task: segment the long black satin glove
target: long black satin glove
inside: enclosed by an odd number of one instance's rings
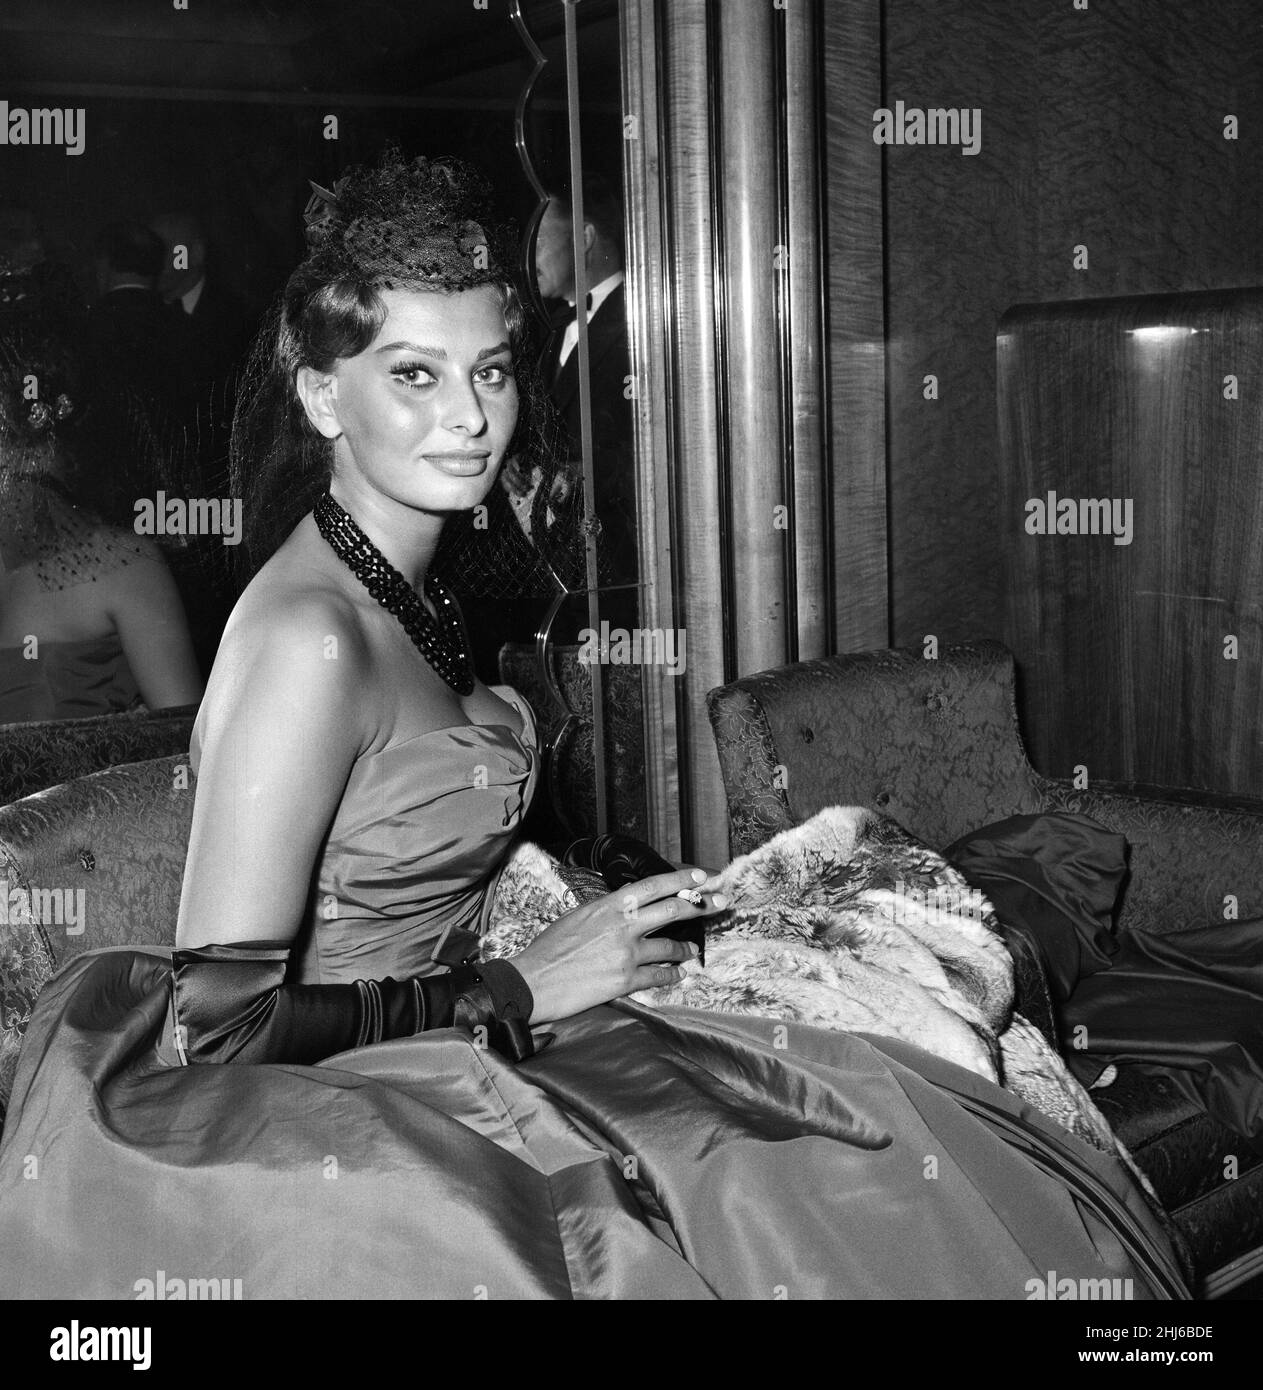
[[[178,1044],[188,1062],[313,1063],[347,1049],[443,1027],[463,1027],[479,1040],[517,1062],[532,1054],[534,1047],[528,1024],[534,1001],[521,973],[506,960],[461,966],[422,979],[367,981],[328,985],[285,984],[290,949],[265,942],[209,946],[173,952],[173,995]]]

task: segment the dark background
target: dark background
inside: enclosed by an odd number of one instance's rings
[[[329,186],[347,165],[374,157],[391,140],[410,154],[462,155],[479,164],[497,188],[504,209],[526,232],[536,200],[515,146],[515,106],[534,65],[510,20],[508,0],[490,0],[485,12],[463,0],[192,0],[188,12],[150,0],[7,0],[0,9],[0,94],[14,107],[72,106],[86,109],[86,151],[72,158],[60,148],[0,146],[0,214],[29,209],[41,228],[50,256],[71,266],[85,292],[91,292],[90,253],[95,232],[110,220],[188,208],[204,221],[216,272],[254,310],[263,309],[301,255],[301,215],[311,179]],[[588,162],[619,165],[617,5],[591,0],[580,8],[584,80],[583,128]],[[565,169],[566,144],[560,4],[551,0],[524,6],[532,31],[549,60],[536,86],[526,122],[527,142],[545,184]],[[323,138],[325,116],[338,116],[339,139]]]

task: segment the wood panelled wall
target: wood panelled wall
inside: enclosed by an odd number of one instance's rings
[[[831,651],[841,652],[888,646],[889,637],[887,541],[887,450],[883,168],[879,150],[872,142],[872,115],[882,104],[882,36],[880,6],[875,0],[847,0],[823,5],[821,110],[824,130],[823,195],[830,427],[833,626]]]
[[[688,632],[688,674],[674,683],[646,672],[652,836],[662,847],[718,860],[724,853],[721,788],[702,702],[708,688],[756,668],[825,652],[995,635],[1001,630],[995,336],[1002,314],[1016,303],[1225,287],[1263,281],[1262,34],[1254,0],[1183,5],[1157,0],[902,0],[623,0],[624,112],[640,117],[640,138],[625,143],[633,258],[628,279],[637,365],[643,573],[654,574],[644,611],[650,624]],[[874,144],[874,112],[895,105],[979,110],[982,147]],[[810,108],[815,90],[824,266],[812,264],[810,245]],[[823,360],[810,350],[813,285],[827,340]],[[796,530],[767,535],[767,511],[785,502]],[[1238,117],[1238,140],[1224,140],[1225,116]]]
[[[1263,671],[1263,288],[1024,306],[1005,315],[998,339],[1000,438],[1005,467],[1000,493],[1006,641],[1023,656],[1023,727],[1033,760],[1053,776],[1129,781],[1251,794],[1263,794],[1263,743],[1259,732]]]
[[[995,337],[1000,316],[1015,303],[1263,284],[1263,14],[1256,0],[1177,4],[1169,0],[1089,0],[1087,9],[1059,0],[831,0],[825,7],[826,98],[831,143],[827,177],[831,364],[848,419],[834,422],[835,467],[845,469],[836,534],[846,536],[845,490],[861,479],[870,506],[878,488],[869,473],[881,426],[872,400],[879,381],[854,361],[864,339],[883,328],[889,504],[890,636],[898,645],[999,633],[1002,587],[998,551]],[[907,106],[981,108],[982,144],[975,157],[948,146],[876,146],[872,140],[872,111],[900,100]],[[876,183],[882,190],[884,274],[875,285],[871,221]],[[881,575],[871,554],[856,581],[856,604],[871,610]],[[1224,140],[1224,117],[1239,117],[1238,140]],[[1087,247],[1087,269],[1074,268],[1075,246]],[[936,378],[937,400],[926,399],[928,376]]]

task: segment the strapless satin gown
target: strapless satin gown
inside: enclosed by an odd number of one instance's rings
[[[160,951],[114,949],[78,957],[44,989],[25,1040],[0,1156],[0,1297],[125,1298],[238,1286],[243,1298],[1026,1298],[1050,1270],[1127,1281],[1135,1299],[1183,1295],[1169,1244],[1123,1170],[982,1079],[905,1044],[796,1026],[785,1036],[772,1021],[614,1003],[556,1025],[553,1045],[516,1067],[450,1029],[339,1054],[318,1065],[168,1066],[162,1056],[170,968]],[[429,969],[432,944],[448,923],[478,923],[538,775],[533,723],[517,698],[526,725],[444,729],[386,748],[357,765],[325,847],[293,965],[300,978],[325,981]]]
[[[25,658],[22,648],[0,648],[0,724],[81,718],[126,710],[139,700],[139,691],[117,634],[96,639],[62,642],[40,642],[38,659]]]
[[[525,812],[538,778],[534,716],[528,704],[507,685],[491,689],[513,707],[522,723],[522,735],[506,724],[465,726],[435,730],[391,745],[356,762],[324,845],[303,928],[294,946],[292,971],[301,983],[340,983],[362,978],[405,978],[432,972],[431,951],[450,924],[478,932],[484,925],[497,870]],[[191,753],[196,768],[200,748],[199,727],[195,727]]]

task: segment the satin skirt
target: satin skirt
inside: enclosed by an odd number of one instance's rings
[[[1078,1142],[999,1088],[904,1043],[680,1009],[655,1011],[620,1002],[558,1024],[555,1043],[517,1067],[450,1029],[343,1053],[316,1066],[170,1066],[160,1045],[169,1003],[169,963],[161,950],[112,949],[73,960],[43,991],[26,1038],[0,1153],[0,1296],[6,1298],[1031,1299],[1052,1280],[1116,1280],[1116,1297],[1186,1297],[1167,1239],[1121,1165]]]

